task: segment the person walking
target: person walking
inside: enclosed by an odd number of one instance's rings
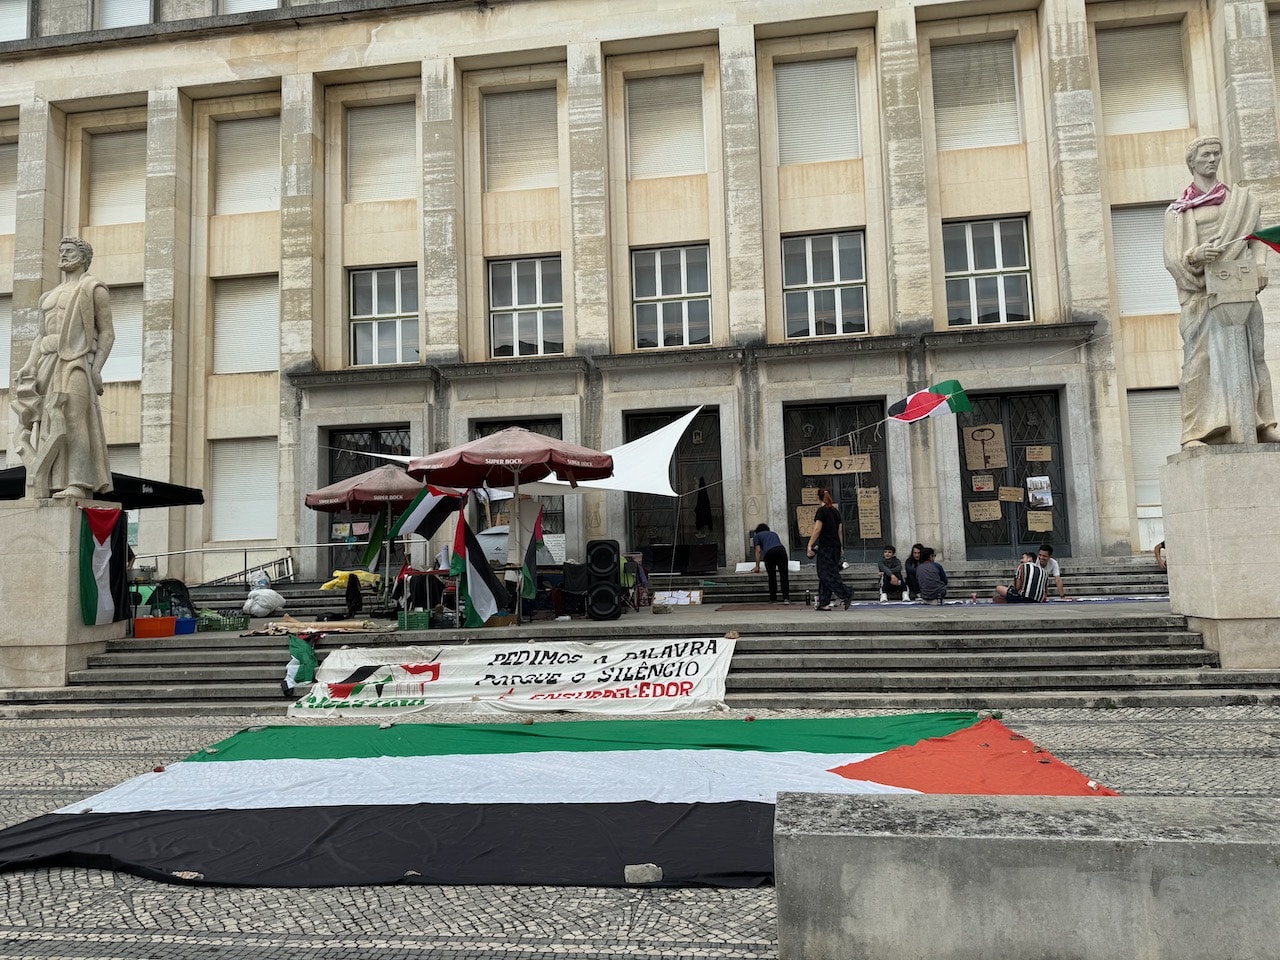
[[[843,580],[840,574],[843,557],[843,524],[841,514],[834,504],[829,490],[823,487],[819,492],[821,503],[815,514],[813,528],[807,547],[807,557],[816,558],[819,587],[817,610],[830,611],[834,609],[833,596],[841,601],[845,610],[850,608],[854,591]]]
[[[789,556],[778,534],[772,531],[766,523],[762,523],[757,526],[752,537],[755,559],[754,573],[760,573],[762,561],[767,572],[769,589],[769,603],[776,603],[778,598],[777,588],[779,576],[781,580],[783,603],[790,604],[789,587]]]

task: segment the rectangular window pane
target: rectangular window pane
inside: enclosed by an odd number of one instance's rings
[[[660,282],[659,291],[661,296],[676,296],[684,292],[684,288],[682,280],[683,270],[681,253],[679,249],[661,251],[659,255],[660,269]]]
[[[418,292],[417,267],[405,267],[400,270],[400,312],[404,314],[415,314],[418,310]]]
[[[787,338],[811,336],[810,321],[809,292],[787,292],[784,297],[784,306],[786,333]]]
[[[115,340],[101,373],[103,382],[140,382],[142,370],[143,322],[143,288],[139,286],[115,286],[110,291],[110,301]]]
[[[636,298],[642,298],[657,296],[656,255],[655,251],[638,251],[633,254],[633,274]]]
[[[97,29],[103,29],[146,24],[150,22],[151,10],[151,0],[97,0],[96,6],[97,16]]]
[[[1027,274],[1013,274],[1003,277],[1005,306],[1005,318],[1007,322],[1029,321],[1031,317],[1031,310],[1029,284]]]
[[[382,105],[351,107],[347,109],[347,201],[360,202],[419,197],[421,189],[417,143],[417,114],[415,102]]]
[[[808,163],[861,157],[861,149],[856,61],[852,56],[825,60],[774,64],[777,111],[779,162],[783,164]]]
[[[513,355],[513,334],[514,314],[507,312],[494,313],[491,318],[492,353],[496,357],[509,357]]]
[[[693,74],[632,79],[625,82],[628,158],[629,177],[633,179],[703,173],[706,169],[702,97],[703,75]]]
[[[947,279],[946,284],[948,319],[949,325],[967,325],[973,323],[973,313],[971,303],[971,282],[967,279]]]
[[[516,305],[533,305],[539,303],[537,277],[537,261],[525,260],[516,262]]]
[[[662,345],[667,346],[678,346],[684,344],[684,303],[680,301],[662,303]]]
[[[539,349],[538,320],[540,315],[535,311],[522,311],[517,316],[517,340],[519,347],[519,354],[523,356],[538,355]]]
[[[783,240],[783,280],[784,286],[798,286],[805,285],[809,282],[807,262],[807,242],[802,238],[789,238]]]
[[[0,41],[5,41],[23,39],[27,37],[29,12],[27,0],[1,0],[0,5]]]
[[[15,232],[16,218],[17,170],[18,147],[16,143],[0,144],[0,234],[11,234]]]
[[[964,149],[1022,142],[1014,44],[1011,40],[932,47],[931,54],[936,143],[939,150]]]
[[[490,264],[490,308],[506,308],[514,305],[512,293],[512,279],[514,264],[510,262],[498,262]]]
[[[375,314],[382,316],[395,314],[400,312],[397,307],[398,277],[398,271],[382,270],[375,272]]]
[[[1098,30],[1096,37],[1099,89],[1104,134],[1113,135],[1184,129],[1190,126],[1188,102],[1188,85],[1182,45],[1182,26],[1179,22]]]
[[[373,325],[370,321],[352,323],[353,346],[352,350],[353,364],[358,365],[368,365],[374,363],[373,337]]]
[[[865,333],[867,329],[865,305],[865,287],[840,287],[840,297],[842,333],[849,334]]]
[[[93,225],[105,225],[141,222],[145,219],[145,182],[146,130],[95,134],[87,138],[89,153],[89,222]]]
[[[533,189],[557,186],[559,181],[558,164],[558,135],[556,89],[549,88],[503,93],[486,94],[483,98],[484,132],[485,189],[489,191]]]
[[[862,233],[842,234],[839,238],[839,274],[838,279],[845,282],[865,280],[862,246]]]
[[[1000,278],[992,276],[979,276],[974,279],[977,301],[978,323],[1000,323]]]
[[[835,302],[835,290],[830,288],[813,290],[814,327],[815,334],[821,336],[832,335],[837,332]]]
[[[970,267],[966,224],[943,224],[944,268],[947,273],[967,272]]]
[[[639,348],[658,347],[657,322],[658,304],[650,302],[635,304],[636,330],[636,346]]]
[[[833,253],[833,238],[829,236],[812,237],[811,244],[812,270],[812,280],[813,284],[830,283],[835,280],[835,265]]]
[[[710,301],[706,299],[689,300],[687,307],[688,321],[688,341],[690,345],[708,345],[711,341],[710,310]]]
[[[255,540],[276,538],[279,513],[279,446],[276,437],[211,441],[209,445],[209,480],[207,509],[210,519],[210,539],[215,540]]]
[[[398,356],[398,347],[397,324],[393,321],[381,321],[376,324],[377,348],[377,356],[379,364],[393,364],[397,362]]]
[[[1113,208],[1111,216],[1114,256],[1114,270],[1121,315],[1178,314],[1180,309],[1175,282],[1164,267],[1162,245],[1158,240],[1163,234],[1164,204],[1129,208]]]
[[[351,274],[352,304],[352,316],[370,316],[374,315],[373,300],[373,271],[362,271]]]
[[[279,209],[281,174],[280,143],[280,118],[276,116],[221,120],[214,123],[214,209],[216,214],[231,214]]]
[[[562,310],[548,310],[543,312],[543,352],[547,354],[558,354],[564,352],[563,316]]]
[[[543,302],[547,304],[562,303],[563,299],[561,275],[561,262],[559,257],[542,260],[542,274]]]
[[[279,326],[280,310],[279,277],[274,275],[214,280],[213,288],[213,372],[220,374],[279,370]]]
[[[418,341],[418,322],[416,318],[405,318],[399,321],[401,334],[401,346],[400,361],[405,363],[416,362],[420,359],[420,353]]]
[[[686,276],[685,291],[691,294],[709,292],[708,248],[702,246],[685,248]]]
[[[1027,266],[1024,224],[1020,221],[1006,220],[999,224],[1001,247],[1001,255],[1000,266],[1005,269],[1019,268]]]
[[[995,233],[994,224],[989,222],[971,224],[971,238],[974,270],[988,270],[995,269],[998,265],[995,244]]]

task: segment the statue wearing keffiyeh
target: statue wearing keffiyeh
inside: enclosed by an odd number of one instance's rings
[[[1262,311],[1256,296],[1267,285],[1266,244],[1249,236],[1260,227],[1260,205],[1245,186],[1228,187],[1216,178],[1222,154],[1221,140],[1204,136],[1190,143],[1185,156],[1193,181],[1166,211],[1164,225],[1164,261],[1178,288],[1184,360],[1180,384],[1183,426],[1182,447],[1231,442],[1233,401],[1243,376],[1252,380],[1252,410],[1240,409],[1240,429],[1255,429],[1259,441],[1280,441],[1273,409],[1271,380],[1264,359]],[[1247,354],[1236,365],[1228,361],[1233,324],[1243,328]]]

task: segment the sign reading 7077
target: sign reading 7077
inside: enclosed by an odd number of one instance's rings
[[[865,453],[833,456],[802,457],[802,471],[804,476],[824,476],[867,473],[871,471],[871,456]]]

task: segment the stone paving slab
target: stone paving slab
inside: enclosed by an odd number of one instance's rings
[[[68,960],[303,960],[343,960],[375,956],[382,960],[631,960],[735,958],[769,960],[776,957],[773,890],[659,890],[528,887],[448,887],[404,886],[307,890],[183,887],[94,870],[46,869],[0,875],[0,959],[61,958]],[[1002,721],[1087,774],[1124,793],[1165,796],[1280,796],[1280,706],[1107,709],[1023,709],[1003,711]],[[92,794],[157,764],[173,762],[242,728],[281,718],[229,717],[0,720],[0,826],[17,823]],[[889,711],[751,711],[758,717],[882,714]],[[582,715],[557,715],[556,720],[592,722]],[[483,722],[489,718],[454,716],[449,722]],[[729,721],[747,712],[728,711]]]

